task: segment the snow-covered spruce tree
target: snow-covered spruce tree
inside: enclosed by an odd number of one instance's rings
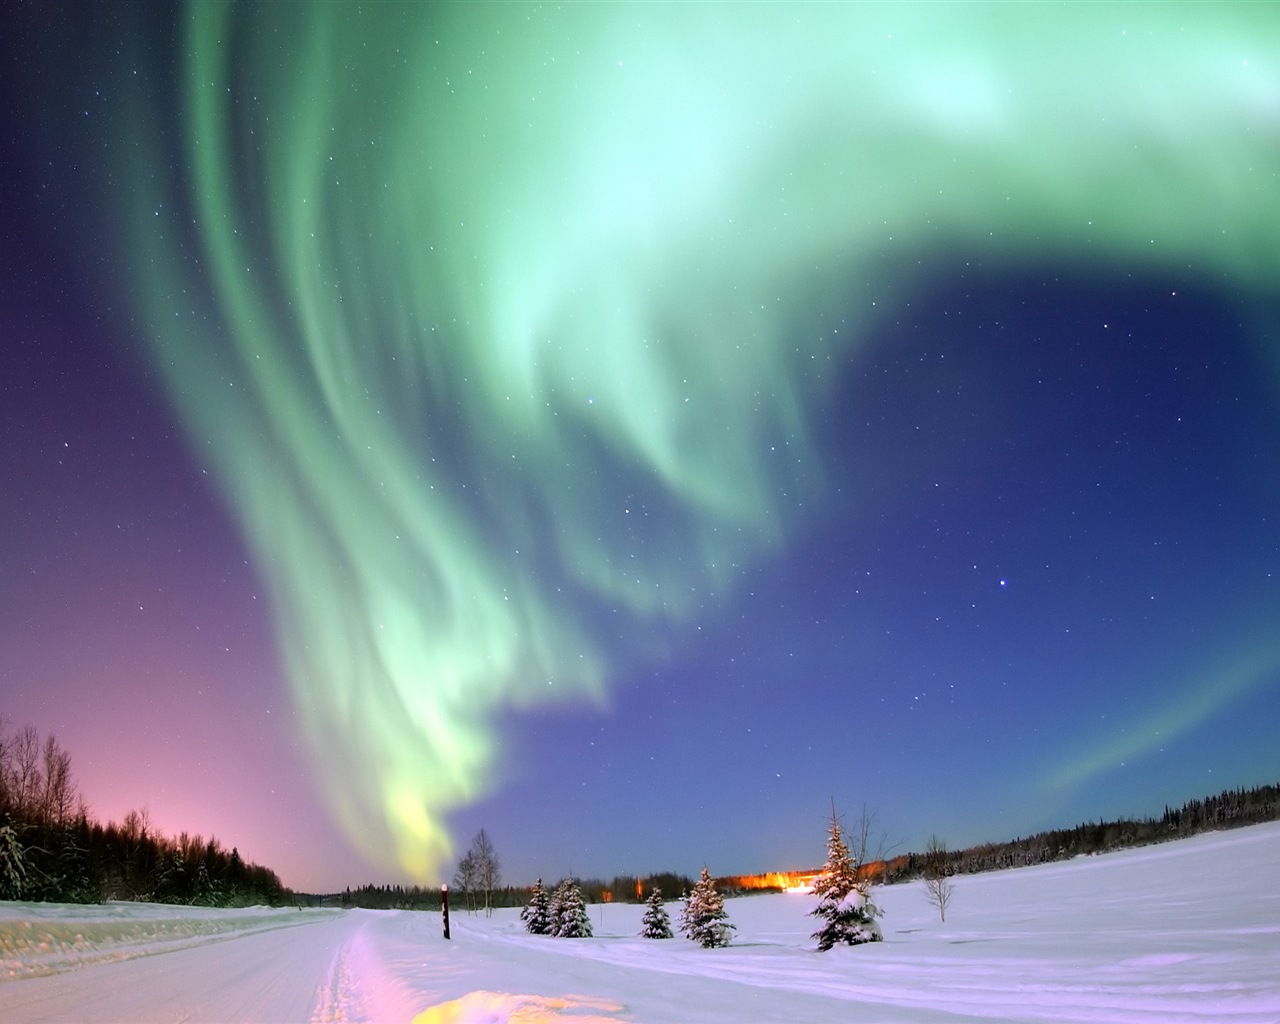
[[[197,865],[195,876],[195,894],[194,902],[200,905],[211,906],[216,906],[216,892],[205,860],[202,856]]]
[[[22,898],[26,885],[27,872],[23,848],[16,828],[7,817],[5,823],[0,826],[0,899],[9,900],[17,900]]]
[[[810,915],[822,918],[825,923],[812,936],[817,942],[819,951],[825,951],[840,943],[852,945],[881,940],[883,936],[875,919],[883,913],[868,896],[868,884],[858,879],[858,868],[843,837],[839,822],[833,805],[828,842],[827,861],[812,886],[820,901]]]
[[[546,934],[556,936],[563,919],[563,899],[566,892],[567,880],[562,882],[550,893],[548,909],[548,930]]]
[[[673,937],[670,921],[664,906],[660,889],[654,886],[647,901],[646,908],[642,921],[641,937],[653,939],[667,939]]]
[[[575,938],[592,937],[592,929],[581,890],[574,879],[570,878],[560,883],[552,899],[552,933],[558,937]]]
[[[708,870],[704,865],[700,878],[686,899],[682,908],[679,925],[680,931],[688,938],[706,948],[727,946],[735,926],[728,922],[722,895],[716,891]]]
[[[520,915],[529,933],[537,935],[546,935],[552,933],[551,901],[549,895],[543,885],[541,878],[538,878],[533,888],[529,904],[522,908]]]

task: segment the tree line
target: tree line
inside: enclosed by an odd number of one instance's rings
[[[441,893],[438,887],[366,884],[355,888],[346,888],[335,901],[344,909],[359,908],[365,909],[441,911]],[[326,903],[331,902],[331,896],[312,897]]]
[[[310,900],[338,905],[345,908],[421,910],[439,912],[441,908],[440,887],[407,886],[396,884],[366,884],[356,887],[348,887],[341,894],[305,896]],[[696,882],[684,874],[663,872],[641,877],[628,875],[618,876],[611,880],[597,879],[575,880],[587,903],[645,903],[648,891],[655,886],[664,892],[681,893],[691,890]],[[488,896],[490,909],[527,906],[533,892],[533,885],[497,885]],[[449,887],[452,909],[472,912],[483,911],[485,897],[482,891],[464,888],[456,874]]]
[[[500,861],[494,843],[483,827],[459,861],[449,886],[451,906],[456,910],[489,915],[493,909],[527,906],[541,888],[541,879],[533,886],[503,885],[501,876]],[[688,892],[696,885],[688,876],[671,872],[659,872],[648,876],[618,875],[611,880],[570,878],[575,890],[585,903],[645,902],[646,893],[655,887],[667,892]],[[368,884],[344,890],[338,901],[343,908],[441,910],[442,901],[440,889],[414,886]],[[312,897],[326,902],[331,897]]]
[[[50,733],[43,741],[32,725],[12,731],[0,720],[0,899],[83,903],[126,900],[224,906],[283,903],[289,894],[271,870],[242,860],[236,847],[228,852],[219,841],[183,833],[172,839],[153,828],[146,811],[130,811],[121,824],[95,822],[74,784],[70,755]]]
[[[951,874],[982,872],[1068,859],[1083,854],[1096,854],[1188,837],[1197,833],[1273,821],[1280,818],[1280,784],[1270,784],[1246,789],[1241,787],[1187,802],[1177,809],[1166,806],[1160,817],[1082,823],[1071,828],[1050,830],[1000,843],[990,843],[945,853],[946,871]],[[882,866],[885,882],[905,881],[937,873],[937,850],[895,858]]]

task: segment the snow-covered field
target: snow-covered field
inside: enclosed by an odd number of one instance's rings
[[[643,906],[592,906],[596,938],[576,941],[525,935],[515,910],[498,911],[491,919],[453,915],[453,942],[442,940],[439,914],[361,911],[211,910],[120,904],[98,907],[0,903],[0,1019],[7,1021],[389,1021],[602,1024],[609,1022],[963,1022],[1280,1022],[1280,822],[1093,858],[958,879],[945,926],[918,884],[880,889],[885,943],[816,953],[810,940],[812,896],[774,894],[727,901],[737,940],[727,949],[703,950],[682,939],[655,941],[636,938]]]

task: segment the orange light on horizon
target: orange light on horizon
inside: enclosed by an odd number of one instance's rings
[[[821,870],[799,871],[767,872],[759,874],[734,876],[726,876],[718,880],[722,885],[741,890],[775,889],[792,893],[812,893],[813,882],[822,874]],[[875,883],[883,883],[892,869],[897,870],[906,862],[906,858],[900,856],[888,861],[880,860],[863,863],[858,870],[859,879]]]
[[[820,873],[816,871],[803,871],[801,872],[769,872],[752,875],[730,876],[721,880],[725,885],[738,889],[748,890],[775,889],[782,891],[804,891],[811,886],[813,879]]]

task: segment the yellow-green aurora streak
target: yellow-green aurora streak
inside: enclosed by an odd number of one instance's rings
[[[585,608],[602,600],[641,621],[679,616],[730,581],[733,565],[783,537],[801,488],[821,478],[806,436],[806,411],[823,396],[822,356],[859,336],[850,312],[871,316],[889,273],[935,245],[962,245],[989,260],[1058,259],[1131,267],[1182,266],[1247,290],[1274,287],[1279,276],[1280,8],[1273,5],[781,5],[265,4],[240,8],[205,1],[187,12],[178,169],[159,148],[153,119],[138,120],[127,238],[152,350],[203,459],[211,460],[274,594],[278,633],[307,737],[344,827],[372,860],[432,878],[451,851],[444,817],[492,785],[498,713],[552,699],[603,699],[607,659]]]

